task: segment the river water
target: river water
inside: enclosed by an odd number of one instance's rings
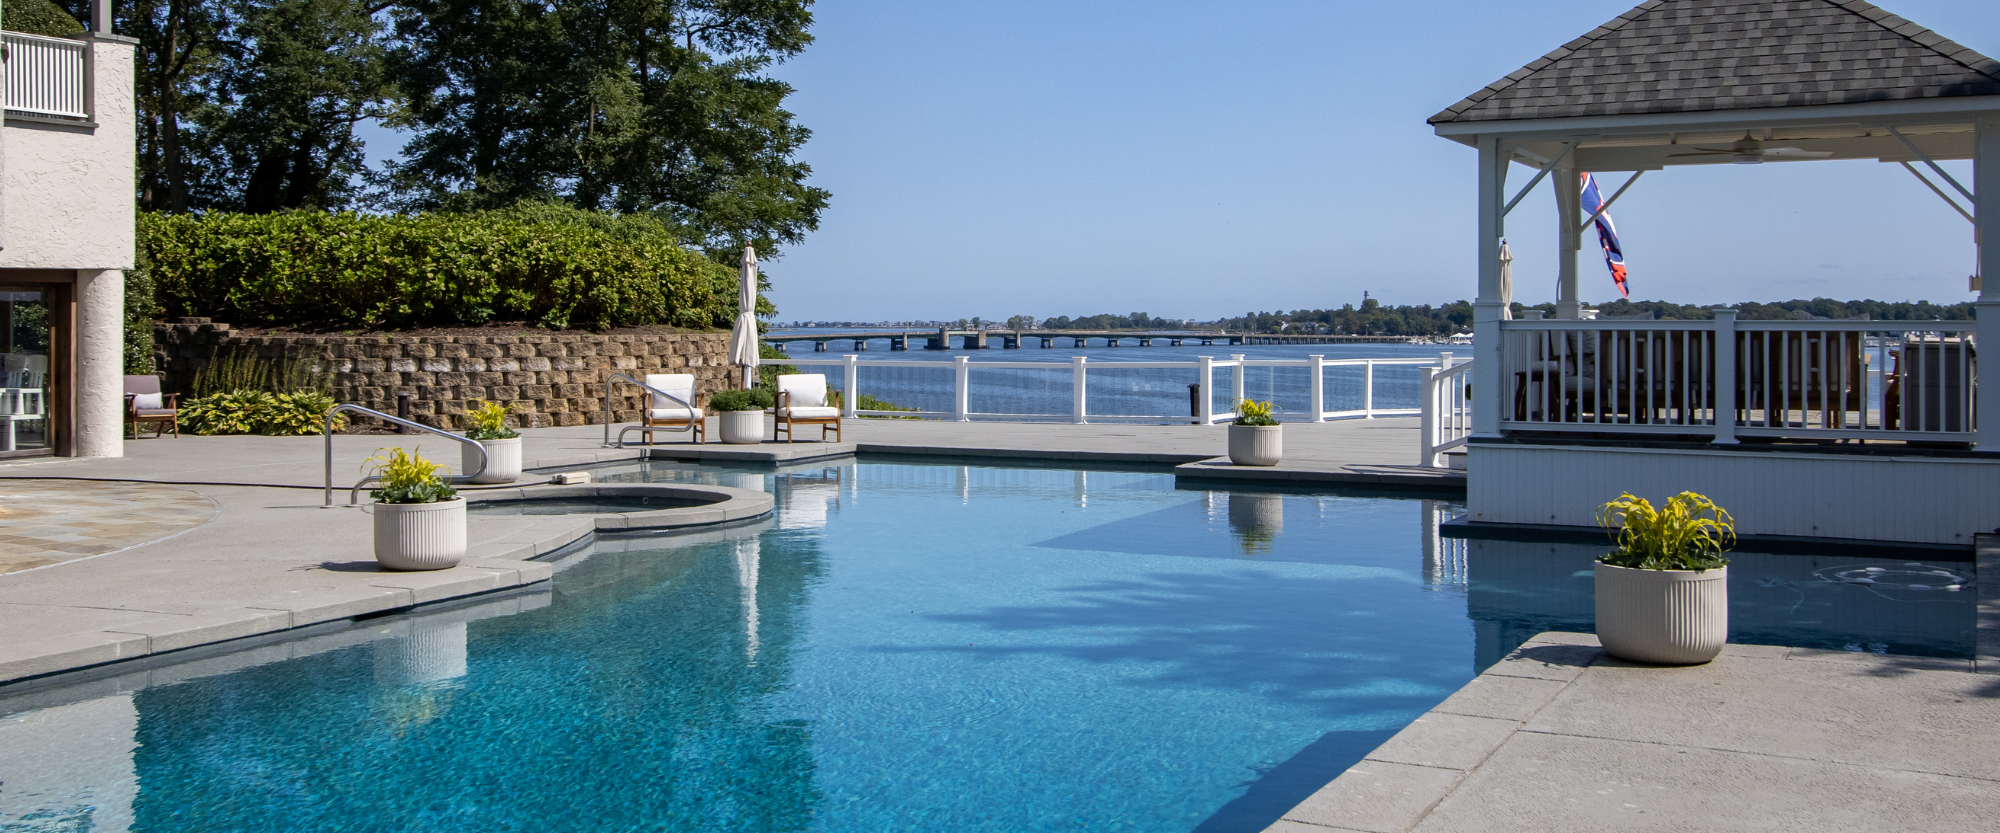
[[[1086,404],[1091,417],[1167,423],[1186,421],[1192,413],[1189,386],[1198,380],[1195,368],[1120,368],[1120,364],[1138,362],[1196,362],[1204,354],[1221,362],[1239,354],[1249,359],[1303,360],[1315,353],[1327,359],[1435,359],[1445,352],[1468,357],[1469,345],[1339,344],[1212,346],[1136,346],[1075,348],[1064,345],[1043,350],[1036,339],[1023,349],[1003,350],[995,337],[987,350],[890,350],[886,337],[872,341],[860,355],[859,392],[903,407],[944,414],[954,412],[955,371],[947,365],[963,355],[971,362],[969,404],[973,414],[1005,415],[1009,419],[1069,421],[1073,405],[1072,357],[1088,357]],[[1245,398],[1271,401],[1293,419],[1305,418],[1310,410],[1310,381],[1308,367],[1244,367]],[[1375,367],[1373,401],[1375,408],[1416,408],[1422,371],[1417,365]],[[1360,409],[1364,400],[1365,370],[1359,366],[1324,368],[1325,410]],[[828,352],[813,352],[810,342],[789,344],[789,353],[800,359],[839,359],[852,350],[847,342],[833,342]],[[1231,369],[1216,369],[1212,387],[1216,413],[1230,412]],[[825,373],[832,387],[841,388],[844,371],[835,366],[803,366],[800,371]],[[835,330],[772,330],[771,335],[808,334]],[[1061,368],[1009,367],[1034,363],[1061,363]]]

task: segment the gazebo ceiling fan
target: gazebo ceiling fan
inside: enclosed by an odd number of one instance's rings
[[[1746,132],[1744,138],[1734,143],[1730,149],[1695,147],[1696,153],[1671,154],[1668,158],[1728,155],[1734,164],[1759,164],[1767,159],[1792,159],[1825,158],[1833,155],[1831,151],[1810,151],[1795,147],[1781,147],[1767,148],[1750,133]]]

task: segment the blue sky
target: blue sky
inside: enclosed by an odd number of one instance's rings
[[[768,265],[781,320],[1058,316],[1114,311],[1192,318],[1358,303],[1364,290],[1387,303],[1441,303],[1473,295],[1473,150],[1433,135],[1424,119],[1473,91],[1630,8],[1634,0],[1568,0],[1562,3],[1146,2],[831,0],[815,6],[817,43],[776,73],[798,89],[788,106],[815,135],[801,155],[833,198],[818,231]],[[1653,172],[1614,210],[1633,272],[1634,297],[1700,303],[1819,297],[1964,301],[1973,255],[1971,227],[1899,167],[1872,161],[1706,167]],[[1554,300],[1554,206],[1545,185],[1510,217],[1518,301]],[[1966,0],[1886,0],[1882,6],[1989,55],[2000,55],[2000,3]],[[1586,250],[1584,300],[1616,297],[1607,275]]]

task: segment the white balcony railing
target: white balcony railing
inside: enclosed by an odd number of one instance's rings
[[[1965,442],[1975,439],[1976,323],[1971,321],[1737,321],[1731,312],[1710,321],[1523,320],[1502,322],[1501,429],[1508,432],[1539,431],[1704,435],[1725,443],[1740,437],[1863,439]]]
[[[790,357],[766,361],[805,367],[837,368],[828,373],[833,386],[848,393],[843,399],[845,415],[944,417],[963,421],[976,418],[1047,420],[1063,418],[1063,413],[1021,412],[1026,402],[1058,403],[1067,398],[1068,421],[1080,424],[1096,420],[1192,421],[1206,425],[1234,420],[1234,403],[1246,398],[1246,368],[1305,373],[1303,386],[1294,376],[1275,399],[1305,404],[1284,413],[1305,416],[1308,421],[1420,415],[1421,371],[1454,367],[1449,352],[1437,358],[1327,359],[1317,355],[1298,360],[1216,359],[1207,356],[1192,362],[1091,362],[1080,356],[1066,362],[999,361],[975,362],[964,356],[951,361],[862,360],[857,355],[823,358]],[[951,410],[898,411],[859,409],[859,394],[893,398],[886,388],[863,384],[862,369],[876,375],[891,372],[933,374],[915,386],[927,391],[946,388],[940,374],[950,371]],[[1385,407],[1377,399],[1377,370],[1397,369],[1397,399],[1408,400],[1408,407]],[[1355,395],[1346,397],[1348,407],[1329,407],[1328,373],[1338,370],[1345,374],[1341,379]],[[1093,397],[1093,380],[1100,385],[1121,385],[1114,400],[1127,408],[1104,408],[1093,403],[1113,397],[1103,388]],[[1156,409],[1168,403],[1188,402],[1188,413],[1151,413],[1139,409]],[[1226,396],[1218,406],[1216,371],[1228,370]],[[978,402],[1001,406],[998,410],[975,410]],[[1185,393],[1188,382],[1201,385],[1198,393]],[[1261,391],[1247,398],[1267,398]]]
[[[1470,386],[1472,362],[1453,364],[1447,359],[1440,368],[1426,368],[1421,409],[1420,466],[1441,467],[1445,464],[1442,455],[1447,451],[1466,445],[1473,431]]]
[[[5,79],[5,108],[7,112],[80,119],[89,118],[89,85],[88,44],[81,41],[13,32],[0,33],[6,52]]]

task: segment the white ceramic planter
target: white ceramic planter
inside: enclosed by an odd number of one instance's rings
[[[1228,454],[1233,464],[1241,466],[1274,466],[1280,462],[1282,454],[1282,425],[1264,426],[1232,425],[1228,429]]]
[[[764,410],[750,410],[748,411],[724,411],[714,414],[720,421],[719,435],[722,442],[728,444],[750,444],[763,442],[766,438],[766,424]]]
[[[395,570],[433,570],[451,568],[463,558],[467,545],[466,500],[462,497],[428,504],[372,504],[375,557],[382,566]]]
[[[1718,655],[1728,636],[1727,567],[1704,571],[1651,570],[1623,568],[1597,563],[1594,571],[1596,632],[1607,653],[1624,660],[1666,665],[1690,665],[1708,662]]]
[[[469,481],[474,484],[494,484],[515,482],[522,472],[522,438],[516,437],[509,439],[485,440],[479,441],[487,455],[486,468],[481,474]],[[460,445],[462,458],[462,473],[471,473],[478,465],[477,454],[469,447]]]

